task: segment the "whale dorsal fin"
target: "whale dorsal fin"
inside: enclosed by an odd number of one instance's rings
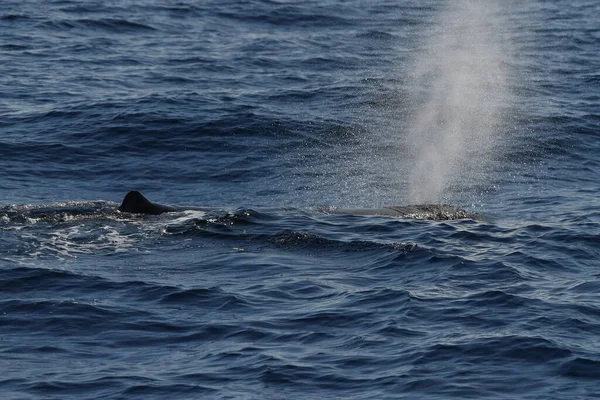
[[[118,210],[122,212],[137,213],[157,215],[166,212],[177,211],[174,207],[151,202],[142,194],[138,191],[131,191],[127,193],[118,209]]]

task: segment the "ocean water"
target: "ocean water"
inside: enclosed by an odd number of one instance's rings
[[[0,399],[600,399],[600,3],[596,0],[513,1],[321,0],[317,1],[255,0],[199,1],[182,0],[68,1],[2,0],[0,18]],[[452,204],[479,214],[483,219],[436,220],[323,213],[330,208],[368,208],[425,203]],[[155,202],[184,206],[182,211],[154,216],[121,213],[115,210],[128,190],[139,190]]]

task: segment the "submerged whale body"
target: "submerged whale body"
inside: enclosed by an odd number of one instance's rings
[[[319,210],[325,214],[337,214],[363,216],[385,216],[435,220],[446,220],[467,219],[480,220],[483,218],[479,215],[450,205],[438,205],[430,204],[428,205],[396,206],[381,208],[353,209],[339,209],[331,208]],[[180,211],[185,209],[156,203],[150,201],[138,191],[130,191],[124,198],[122,203],[118,208],[119,211],[139,214],[144,214],[157,215],[168,212]]]

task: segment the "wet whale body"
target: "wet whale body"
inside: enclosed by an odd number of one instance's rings
[[[337,214],[363,216],[383,216],[435,220],[448,220],[465,219],[482,220],[482,216],[454,206],[444,205],[427,204],[425,205],[396,206],[381,208],[353,209],[341,208],[335,208],[319,209],[320,212],[326,214]],[[118,210],[122,212],[141,214],[158,215],[163,213],[187,210],[193,208],[180,208],[161,204],[150,201],[138,191],[129,191],[118,208]]]

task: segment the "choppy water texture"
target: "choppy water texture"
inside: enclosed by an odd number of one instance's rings
[[[600,4],[595,0],[519,1],[240,1],[2,1],[0,16],[0,399],[307,399],[463,399],[468,398],[577,399],[600,398],[600,187],[598,176],[600,161]],[[484,217],[444,221],[322,213],[322,209],[400,206],[422,200],[458,205]],[[127,190],[139,190],[157,202],[207,208],[151,216],[124,214],[115,210]]]

